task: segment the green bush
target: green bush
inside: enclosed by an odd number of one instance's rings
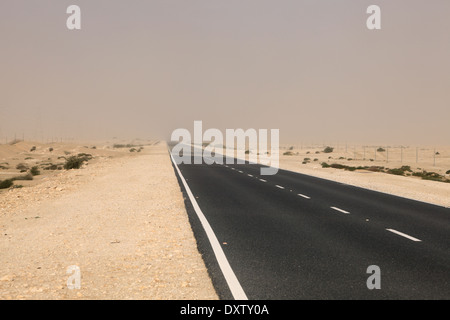
[[[16,181],[33,180],[33,175],[30,173],[27,174],[22,176],[18,176],[11,179],[11,180]]]
[[[12,185],[13,187],[13,181],[12,179],[8,179],[6,180],[0,181],[0,189],[6,189],[11,187]]]
[[[450,170],[449,169],[446,173],[446,174],[450,174]]]
[[[30,170],[31,175],[34,176],[40,175],[40,172],[38,166],[33,166]]]
[[[380,147],[380,148],[377,149],[377,152],[385,152],[386,150],[385,149]]]
[[[328,163],[324,162],[322,162],[321,166],[322,164],[322,168],[329,168],[330,166]]]
[[[73,169],[80,169],[82,165],[85,161],[84,158],[76,156],[72,156],[67,159],[65,164],[64,165],[64,169],[68,170]]]
[[[322,151],[325,153],[332,153],[334,150],[334,148],[328,146]]]
[[[16,166],[16,169],[21,170],[28,170],[28,166],[26,164],[20,163]]]
[[[404,174],[405,176],[405,172],[399,168],[395,168],[393,169],[388,169],[386,172],[390,174],[403,176]]]

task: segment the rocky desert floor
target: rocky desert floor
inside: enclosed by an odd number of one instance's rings
[[[107,144],[38,143],[20,142],[10,145],[0,145],[1,180],[27,175],[33,166],[41,172],[30,180],[15,180],[11,188],[0,190],[0,299],[150,299],[155,300],[218,299],[201,256],[198,251],[185,209],[183,196],[174,173],[165,143],[154,141],[138,141],[134,146]],[[68,157],[80,154],[92,156],[80,169],[65,170],[63,166]],[[80,280],[78,290],[76,276]]]

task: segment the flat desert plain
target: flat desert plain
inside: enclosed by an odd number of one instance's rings
[[[325,153],[326,145],[310,145],[298,146],[285,144],[279,150],[280,168],[369,189],[447,207],[450,207],[450,165],[450,147],[412,146],[373,146],[351,145],[332,146]]]
[[[185,208],[183,196],[179,186],[164,142],[150,141],[134,141],[134,146],[126,146],[130,143],[44,143],[20,142],[9,145],[0,145],[0,181],[19,177],[10,188],[0,190],[0,299],[200,299],[218,299],[193,235]],[[65,170],[63,167],[69,157],[80,155],[89,159],[80,169]],[[41,173],[30,180],[20,179],[29,173],[34,166]],[[75,276],[80,280],[78,288]]]

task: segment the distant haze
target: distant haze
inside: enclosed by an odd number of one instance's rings
[[[350,141],[413,144],[450,144],[450,1],[446,0],[357,0],[326,1],[322,0],[135,0],[131,1],[101,0],[90,1],[41,0],[37,1],[1,0],[0,5],[0,144],[8,135],[33,139],[64,138],[109,139],[115,136],[131,138],[168,138],[175,128],[193,129],[193,120],[202,120],[205,128],[255,128],[280,129],[280,142],[299,143],[303,141]],[[367,6],[378,4],[382,10],[382,30],[370,31],[366,28]],[[81,7],[81,31],[69,31],[66,27],[66,9],[71,3]]]

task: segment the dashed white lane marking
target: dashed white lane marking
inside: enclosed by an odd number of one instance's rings
[[[205,231],[215,255],[221,270],[229,287],[234,299],[239,300],[248,300],[248,299],[228,261],[218,240],[213,230],[208,221],[204,215],[190,189],[187,183],[174,159],[171,154],[171,159],[176,169],[185,188],[186,192],[201,223]]]
[[[231,167],[232,170],[237,170],[235,168]]]
[[[248,175],[249,177],[253,177],[253,175],[249,174]]]
[[[285,189],[285,187],[278,185],[276,185],[276,187],[281,189]]]
[[[245,172],[242,171],[237,171],[242,174],[243,173]]]
[[[346,214],[350,214],[350,213],[346,211],[336,207],[330,207],[333,209],[342,213]]]
[[[267,182],[267,180],[262,179],[258,179],[262,182]]]
[[[306,199],[312,199],[310,197],[302,194],[299,194],[297,195]]]
[[[391,232],[406,238],[413,241],[417,242],[421,242],[422,240],[415,238],[406,234],[393,229],[385,229]]]

